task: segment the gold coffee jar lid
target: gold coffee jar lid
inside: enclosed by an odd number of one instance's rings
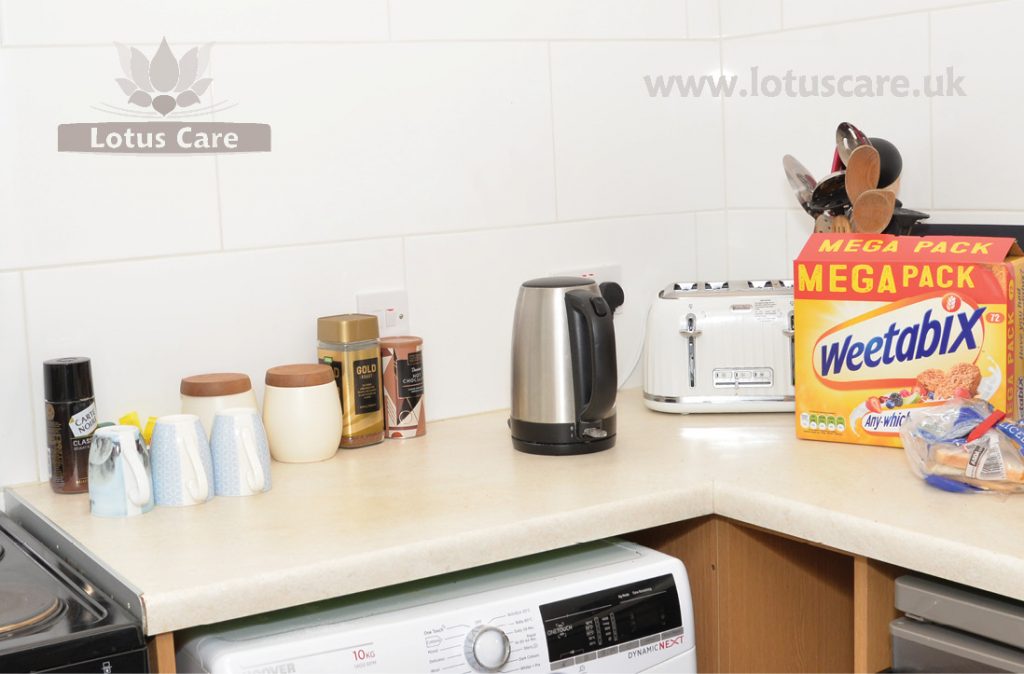
[[[334,343],[349,343],[375,340],[379,337],[378,320],[374,315],[354,313],[317,318],[317,336],[319,341]]]
[[[211,373],[185,377],[180,381],[180,394],[196,397],[224,396],[246,392],[252,388],[250,379],[246,374],[238,373]]]
[[[273,367],[267,370],[265,380],[265,385],[283,388],[296,388],[314,386],[335,382],[333,369],[329,365],[319,364],[292,364]]]

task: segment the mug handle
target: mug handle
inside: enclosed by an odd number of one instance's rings
[[[127,496],[131,503],[136,506],[145,506],[151,498],[151,487],[149,479],[137,450],[137,445],[135,434],[130,432],[121,433],[118,439],[127,474],[132,478],[126,486]]]
[[[194,479],[187,481],[187,488],[192,499],[203,503],[208,497],[209,493],[209,486],[204,468],[200,459],[198,451],[198,443],[191,430],[187,431],[183,431],[182,435],[187,455],[193,474]]]
[[[241,426],[241,443],[244,451],[243,452],[248,469],[246,472],[246,478],[250,490],[254,492],[259,492],[263,491],[265,481],[264,472],[260,461],[256,454],[256,438],[253,430],[251,426],[246,424]]]

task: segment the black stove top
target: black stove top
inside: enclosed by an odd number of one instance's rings
[[[94,672],[148,671],[144,636],[138,620],[5,515],[0,512],[0,672],[52,671],[57,672]]]

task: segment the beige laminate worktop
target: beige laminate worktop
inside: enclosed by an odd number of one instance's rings
[[[252,498],[219,498],[196,508],[160,508],[135,519],[106,519],[89,516],[87,496],[54,495],[46,483],[12,489],[7,495],[45,517],[143,596],[146,634],[156,634],[375,588],[713,513],[832,547],[1024,600],[1024,497],[950,494],[928,487],[910,473],[901,450],[795,440],[792,414],[683,416],[651,412],[642,406],[638,390],[620,394],[617,445],[606,452],[572,457],[541,457],[513,451],[503,411],[431,423],[426,437],[338,453],[332,460],[314,464],[272,464],[273,490]]]

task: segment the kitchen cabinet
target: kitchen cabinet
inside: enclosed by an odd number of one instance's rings
[[[691,571],[697,604],[698,645],[704,668],[726,671],[769,669],[877,671],[886,665],[893,574],[901,567],[1024,600],[1024,538],[1008,535],[1007,522],[1024,521],[1024,499],[949,494],[929,487],[911,473],[901,450],[795,440],[792,414],[674,416],[645,410],[636,390],[619,393],[619,437],[613,450],[574,457],[533,456],[512,450],[504,411],[431,423],[425,437],[346,452],[318,464],[273,464],[273,490],[260,496],[215,499],[201,506],[157,509],[145,515],[117,521],[89,516],[87,496],[54,495],[46,483],[10,489],[5,496],[9,515],[45,532],[70,556],[81,554],[98,561],[137,598],[132,603],[166,668],[174,632],[196,625],[213,623],[519,557],[588,540],[625,535],[683,558]]]

